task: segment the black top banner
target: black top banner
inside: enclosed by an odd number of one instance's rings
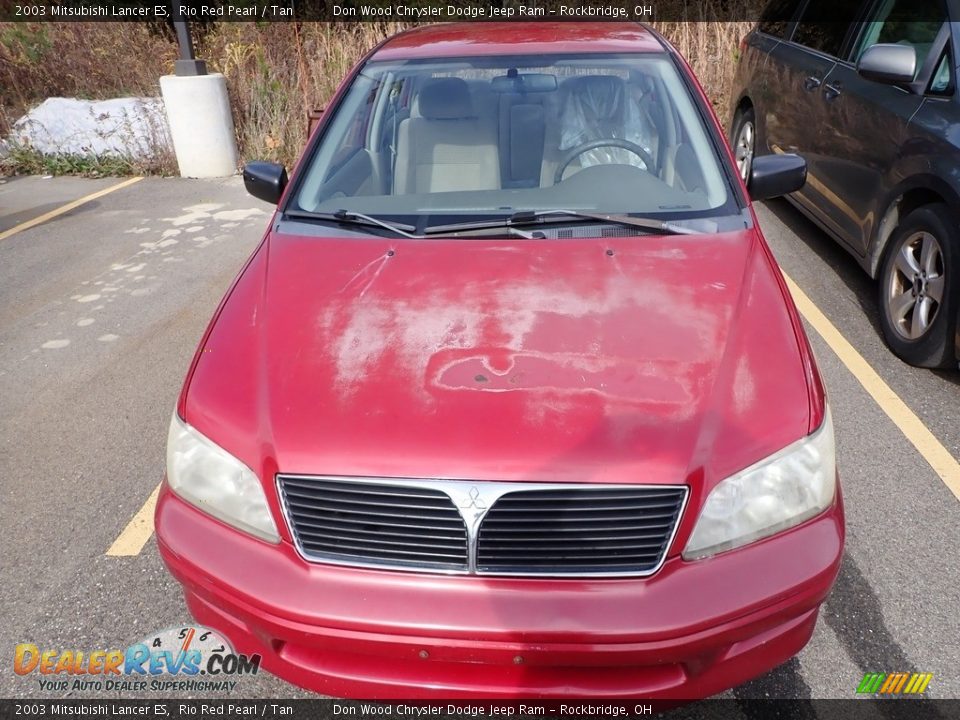
[[[611,0],[436,0],[219,0],[167,2],[158,0],[0,0],[0,22],[74,22],[81,21],[168,22],[177,19],[199,22],[285,22],[320,21],[345,23],[362,22],[542,21],[685,21],[690,22],[745,21],[854,22],[866,19],[876,0]],[[901,5],[908,6],[903,21],[942,21],[947,18],[942,0],[919,0]]]

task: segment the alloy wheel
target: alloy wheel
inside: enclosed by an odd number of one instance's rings
[[[754,154],[755,136],[755,129],[752,120],[746,119],[741,125],[734,148],[736,164],[741,177],[746,183],[749,178]]]
[[[886,300],[888,316],[897,333],[907,340],[918,340],[931,328],[943,301],[945,281],[942,249],[937,239],[930,232],[918,231],[907,237],[896,251],[896,256],[886,282]]]

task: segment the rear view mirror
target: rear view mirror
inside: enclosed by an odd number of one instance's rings
[[[537,73],[525,73],[521,74],[510,71],[514,74],[494,77],[491,81],[492,91],[499,93],[527,93],[550,92],[556,90],[558,85],[556,76],[551,74]]]
[[[778,154],[761,156],[753,158],[748,188],[752,200],[757,201],[782,196],[798,190],[806,183],[807,165],[805,159],[795,154]]]
[[[253,196],[275,205],[279,202],[288,181],[286,170],[282,165],[276,163],[256,161],[245,164],[243,172],[243,179],[247,192]]]
[[[857,72],[864,78],[881,83],[894,84],[908,84],[913,82],[916,69],[916,52],[913,46],[896,44],[875,44],[865,51],[857,64]]]

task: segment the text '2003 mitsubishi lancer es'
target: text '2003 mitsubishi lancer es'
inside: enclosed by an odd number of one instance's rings
[[[333,99],[290,181],[278,165],[254,162],[244,170],[249,192],[279,205],[264,238],[230,289],[200,343],[170,425],[166,478],[155,515],[159,549],[197,621],[225,633],[240,651],[261,653],[264,668],[298,685],[330,695],[373,699],[557,697],[684,699],[708,696],[757,676],[792,657],[807,643],[839,568],[845,530],[830,412],[810,347],[710,106],[683,58],[655,32],[640,25],[522,24],[421,27],[385,41],[358,64]],[[793,191],[805,181],[803,159],[783,155],[755,158],[748,186],[755,200]]]

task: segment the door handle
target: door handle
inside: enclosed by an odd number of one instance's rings
[[[814,90],[820,86],[822,82],[822,78],[815,76],[808,76],[804,82],[804,86],[805,90],[810,91]]]
[[[824,86],[824,95],[827,101],[832,100],[841,95],[842,89],[841,85],[838,81],[837,83],[829,84],[829,83]]]

